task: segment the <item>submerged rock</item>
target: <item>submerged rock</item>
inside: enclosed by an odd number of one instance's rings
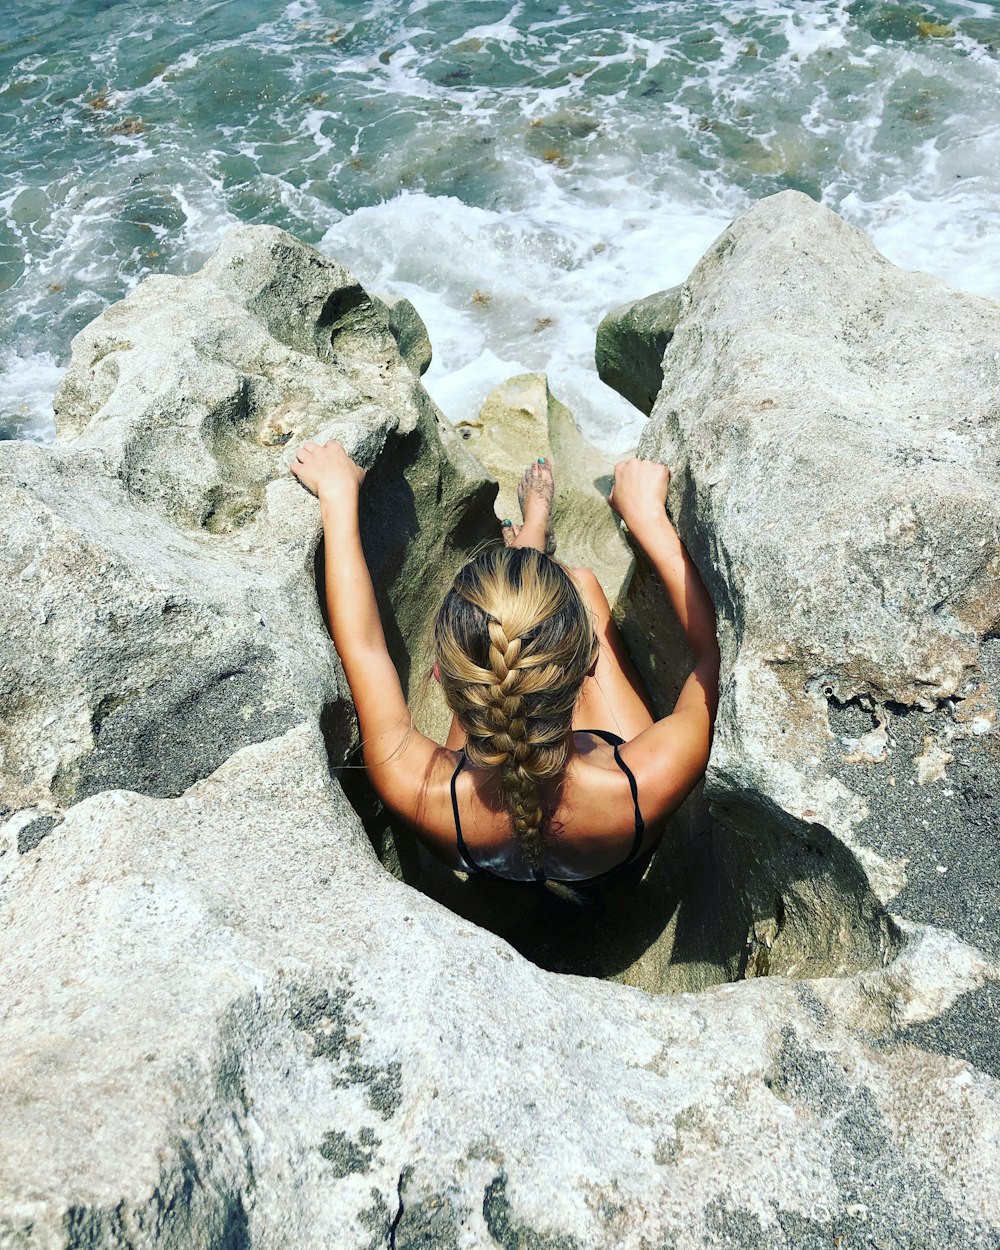
[[[653,915],[661,986],[699,986],[744,972],[787,972],[673,997],[540,969],[499,938],[396,880],[380,866],[344,791],[359,774],[341,767],[355,740],[350,705],[314,592],[318,507],[284,472],[291,445],[336,435],[369,469],[363,527],[393,651],[414,691],[423,685],[428,620],[457,564],[495,528],[492,484],[432,405],[399,350],[385,311],[343,269],[276,230],[238,228],[199,275],[148,282],[80,336],[58,406],[62,437],[54,449],[0,445],[9,539],[3,551],[2,783],[8,817],[0,833],[0,1246],[27,1247],[479,1247],[803,1246],[858,1242],[987,1250],[1000,1228],[1000,1103],[983,1007],[996,966],[945,928],[889,918],[883,902],[901,870],[860,824],[829,818],[851,775],[761,742],[781,709],[833,707],[822,689],[769,686],[775,704],[744,724],[731,711],[766,664],[745,647],[771,614],[796,643],[781,546],[810,535],[800,512],[760,539],[761,569],[709,558],[749,559],[734,518],[777,499],[796,506],[797,462],[726,499],[715,493],[687,425],[660,399],[648,449],[678,463],[672,504],[719,601],[729,682],[710,784],[717,824],[667,844],[653,866],[677,887],[665,896],[651,873],[629,900],[637,926],[602,951],[611,976],[650,939],[641,929]],[[784,197],[735,226],[733,336],[743,319],[739,263],[777,281],[790,237],[848,284],[875,261],[844,227]],[[713,363],[730,361],[713,328],[726,306],[704,301],[705,356],[678,323],[666,360],[678,342],[722,457],[740,446],[741,408],[717,413],[750,365],[741,354],[709,397]],[[967,741],[931,735],[911,791],[944,788]],[[897,732],[848,724],[849,768],[879,768]],[[808,623],[825,666],[843,629],[817,586]],[[775,322],[808,398],[807,366],[823,345],[818,316],[800,345]],[[931,695],[972,656],[973,597],[965,596],[952,659]],[[820,779],[814,819],[791,808],[787,790]],[[903,666],[926,645],[897,609]],[[873,305],[883,320],[909,315],[913,291],[900,282],[901,306]],[[702,266],[708,293],[725,258],[725,239]],[[889,595],[895,585],[887,552],[870,576]],[[678,675],[646,658],[663,699]],[[953,294],[958,320],[983,305]],[[963,553],[950,576],[959,587],[970,564]],[[647,614],[642,629],[659,638],[662,622]],[[788,664],[812,663],[803,640]],[[967,740],[992,751],[992,729]]]

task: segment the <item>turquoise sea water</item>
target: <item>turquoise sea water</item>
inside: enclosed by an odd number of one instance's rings
[[[200,265],[233,221],[277,223],[347,263],[369,287],[409,295],[428,322],[436,354],[427,385],[452,419],[471,416],[494,383],[524,369],[544,369],[591,435],[612,449],[632,442],[642,420],[596,379],[592,362],[594,327],[608,307],[680,281],[720,228],[755,199],[791,186],[808,192],[859,225],[900,265],[929,270],[966,289],[1000,296],[1000,4],[941,0],[933,5],[836,0],[673,0],[520,0],[258,0],[161,0],[8,0],[0,66],[0,437],[51,438],[51,400],[75,331],[149,272],[189,273]]]

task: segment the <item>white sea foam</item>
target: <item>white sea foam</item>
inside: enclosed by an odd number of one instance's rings
[[[994,210],[991,219],[984,220],[981,197],[956,194],[950,200],[921,200],[903,190],[874,204],[859,206],[858,215],[866,221],[867,231],[875,244],[886,257],[903,268],[928,272],[963,290],[1000,300],[1000,211]]]
[[[981,0],[951,0],[954,7],[967,10],[970,15],[982,18],[990,18],[996,16],[996,9],[994,3],[984,2]]]
[[[38,388],[53,384],[73,331],[151,270],[191,272],[237,219],[275,222],[339,255],[372,289],[408,295],[429,325],[436,356],[427,383],[452,419],[474,417],[487,389],[510,372],[542,369],[594,439],[615,451],[634,438],[642,419],[597,380],[592,361],[595,326],[607,308],[680,281],[725,222],[756,199],[788,185],[803,187],[869,233],[892,261],[937,273],[965,289],[1000,295],[1000,63],[981,30],[959,28],[966,17],[989,23],[997,6],[968,0],[941,0],[935,10],[956,32],[945,38],[881,38],[842,0],[699,0],[566,3],[542,11],[523,0],[483,8],[392,0],[263,0],[253,8],[216,2],[198,19],[120,6],[107,12],[100,47],[26,46],[9,80],[30,89],[9,121],[7,175],[0,174],[0,227],[21,277],[0,298],[10,353],[0,387],[31,430],[48,430]],[[144,121],[139,135],[116,135],[112,125],[128,113]],[[249,78],[258,66],[266,107],[256,108]],[[111,89],[106,111],[88,107],[101,88]],[[92,52],[93,76],[78,73]]]
[[[229,209],[220,179],[203,170],[201,180],[192,178],[187,187],[182,183],[174,183],[170,188],[171,193],[184,215],[183,231],[186,251],[203,260],[217,247],[228,228],[238,222],[238,217]]]
[[[51,442],[56,433],[51,400],[65,371],[49,353],[41,353],[21,356],[11,350],[0,355],[0,439],[18,438],[40,443]]]
[[[284,11],[285,19],[290,22],[299,22],[315,14],[317,7],[315,3],[309,3],[304,0],[293,0],[293,2],[287,5]]]
[[[191,51],[186,51],[179,56],[177,60],[166,66],[146,83],[129,90],[119,91],[118,96],[121,103],[131,108],[142,101],[144,97],[154,96],[163,90],[164,86],[173,82],[187,72],[195,69],[199,62],[199,55]]]
[[[532,371],[529,365],[510,359],[500,359],[490,348],[484,348],[476,357],[450,373],[439,369],[435,372],[429,371],[424,380],[428,390],[437,404],[453,422],[475,421],[487,396],[497,385],[515,376]]]
[[[563,196],[540,200],[530,211],[498,213],[471,207],[453,198],[406,194],[384,204],[359,210],[327,230],[321,246],[347,264],[368,286],[411,297],[427,324],[436,357],[425,381],[451,420],[474,419],[485,393],[502,378],[527,369],[548,372],[554,392],[572,408],[589,437],[613,452],[635,442],[642,416],[598,380],[593,361],[595,327],[606,311],[619,304],[678,283],[725,223],[725,218],[692,212],[689,206],[636,197],[624,179],[604,209]]]
[[[492,40],[504,46],[520,41],[523,35],[513,22],[522,15],[526,6],[519,0],[508,12],[505,17],[496,22],[472,27],[466,30],[460,37],[459,42],[474,40]]]
[[[770,3],[760,12],[779,19],[781,32],[787,44],[787,51],[779,61],[790,65],[793,61],[801,65],[819,53],[844,47],[847,43],[846,26],[849,20],[847,0],[832,5],[823,0],[811,0],[811,2],[796,4],[790,12],[787,3]]]

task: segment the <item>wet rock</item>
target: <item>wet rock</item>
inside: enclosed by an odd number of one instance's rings
[[[601,378],[643,412],[649,414],[658,395],[663,381],[662,361],[680,311],[681,287],[675,287],[624,305],[608,313],[598,327],[594,360]]]

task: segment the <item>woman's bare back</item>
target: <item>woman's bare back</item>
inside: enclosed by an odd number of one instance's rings
[[[662,833],[663,817],[648,824],[633,789],[634,779],[615,744],[597,730],[574,730],[571,754],[562,781],[543,786],[542,801],[548,814],[543,874],[549,880],[584,881],[646,858]],[[495,779],[488,770],[470,768],[460,752],[449,753],[455,762],[449,777],[438,776],[426,817],[433,815],[433,837],[440,855],[452,868],[525,881],[537,879],[514,834],[511,819]]]
[[[303,445],[291,471],[320,498],[326,539],[325,580],[330,627],[357,709],[366,767],[377,794],[441,860],[463,868],[458,829],[473,863],[493,864],[508,879],[538,879],[564,873],[569,880],[599,875],[625,859],[648,854],[667,819],[695,785],[706,767],[718,690],[718,654],[711,601],[664,509],[670,471],[661,465],[632,459],[616,466],[612,503],[660,576],[695,661],[671,715],[654,721],[645,692],[627,655],[596,577],[586,568],[558,573],[543,556],[549,582],[569,575],[592,618],[592,659],[583,663],[560,748],[559,765],[530,786],[534,844],[532,878],[522,872],[529,844],[514,845],[510,790],[501,799],[495,769],[468,770],[463,750],[466,734],[455,720],[444,748],[416,731],[388,650],[360,540],[358,498],[365,475],[336,442]],[[549,539],[547,471],[543,460],[529,470],[522,527],[504,538],[508,546],[529,547],[536,564]],[[501,704],[507,684],[490,676]],[[505,639],[516,669],[518,643]],[[601,734],[617,735],[620,748],[601,740]],[[490,617],[490,639],[498,622]]]

